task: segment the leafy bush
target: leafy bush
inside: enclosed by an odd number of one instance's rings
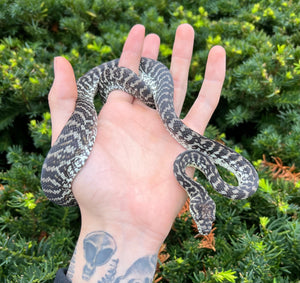
[[[252,161],[259,160],[265,155],[267,159],[255,162],[261,178],[259,190],[251,199],[243,201],[226,200],[211,191],[218,208],[214,234],[205,239],[195,239],[192,221],[187,212],[177,219],[166,243],[166,250],[160,254],[160,265],[157,272],[156,282],[299,282],[300,231],[298,218],[299,210],[299,192],[300,142],[300,43],[300,4],[296,1],[262,0],[231,1],[219,0],[182,1],[152,0],[147,1],[67,0],[54,1],[8,0],[0,2],[0,168],[0,224],[0,282],[52,282],[56,271],[59,267],[68,265],[79,230],[79,211],[75,208],[62,208],[49,203],[41,191],[39,181],[42,161],[49,148],[51,132],[47,101],[47,95],[53,79],[52,61],[54,56],[63,55],[72,62],[77,78],[94,66],[119,56],[129,29],[136,23],[144,23],[147,31],[159,34],[162,41],[159,60],[169,66],[175,30],[180,23],[188,22],[194,27],[196,34],[194,51],[190,72],[188,94],[183,110],[185,114],[195,99],[202,82],[208,49],[217,44],[224,46],[227,53],[227,75],[220,103],[205,134],[222,141],[240,151]],[[272,164],[271,156],[278,157]],[[272,168],[271,173],[265,168]]]
[[[174,224],[173,228],[166,242],[166,248],[163,254],[168,253],[168,259],[162,262],[157,276],[162,276],[164,282],[291,282],[298,282],[299,278],[300,226],[297,216],[299,212],[299,176],[297,185],[282,178],[274,180],[270,175],[268,168],[259,164],[261,178],[258,192],[250,200],[238,201],[225,199],[212,191],[211,194],[216,202],[217,210],[215,229],[209,236],[198,239],[193,236],[195,233],[190,214],[184,210]],[[160,259],[166,258],[160,255]],[[277,169],[283,168],[279,166]]]

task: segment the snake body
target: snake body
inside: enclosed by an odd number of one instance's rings
[[[50,150],[43,164],[41,178],[42,189],[48,198],[59,205],[72,206],[77,204],[72,192],[72,182],[85,163],[93,147],[97,132],[97,113],[93,104],[94,96],[99,92],[104,102],[105,102],[110,92],[117,89],[122,90],[141,100],[148,106],[157,110],[161,117],[162,121],[169,132],[186,150],[178,156],[174,163],[173,170],[177,180],[187,193],[190,199],[190,211],[201,234],[208,234],[215,219],[215,204],[203,187],[188,176],[185,171],[186,166],[194,166],[203,172],[215,190],[226,197],[233,199],[244,199],[250,196],[256,191],[258,184],[258,176],[256,171],[249,161],[231,149],[215,141],[209,139],[188,128],[175,113],[173,101],[173,80],[168,68],[158,61],[146,58],[141,58],[138,75],[126,68],[118,67],[118,59],[105,63],[90,70],[77,81],[78,96],[74,112],[63,129],[57,140]],[[226,183],[220,176],[215,164],[222,166],[232,172],[237,178],[238,186],[232,186]]]

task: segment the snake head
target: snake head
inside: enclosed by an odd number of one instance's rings
[[[211,199],[204,201],[206,202],[202,202],[198,199],[191,199],[190,202],[190,211],[193,218],[196,223],[199,233],[200,234],[204,235],[208,235],[212,229],[212,225],[215,219],[215,215],[216,207],[214,201]]]

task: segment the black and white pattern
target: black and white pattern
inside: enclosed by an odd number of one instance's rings
[[[202,186],[188,177],[185,173],[186,166],[193,166],[201,170],[206,176],[215,190],[226,197],[233,199],[244,199],[250,196],[256,191],[258,184],[258,176],[256,171],[249,161],[231,149],[217,142],[207,138],[190,129],[176,116],[173,103],[173,80],[168,68],[161,63],[147,58],[142,58],[140,64],[140,72],[139,76],[127,68],[119,67],[117,59],[93,68],[77,81],[78,97],[75,110],[56,142],[49,152],[43,165],[41,180],[42,188],[49,199],[57,204],[69,206],[77,204],[70,188],[73,180],[84,164],[92,149],[97,132],[97,113],[93,104],[94,96],[99,92],[104,102],[112,90],[120,89],[139,99],[152,108],[157,109],[165,126],[170,133],[187,151],[178,156],[174,164],[174,173],[178,181],[188,194],[191,199],[191,214],[197,224],[200,233],[208,234],[215,216],[215,204]],[[232,172],[238,180],[238,186],[228,185],[220,176],[215,164],[222,166]]]

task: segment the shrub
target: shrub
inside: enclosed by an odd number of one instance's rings
[[[227,75],[220,103],[205,134],[220,140],[240,151],[252,161],[259,160],[265,155],[267,159],[255,162],[261,178],[258,192],[250,200],[240,201],[227,200],[210,191],[218,206],[214,235],[202,239],[195,239],[192,221],[187,211],[175,221],[174,228],[167,239],[165,252],[161,253],[156,282],[299,282],[299,212],[299,179],[297,172],[300,166],[300,113],[299,109],[300,63],[299,32],[300,16],[300,4],[296,1],[263,0],[231,1],[183,1],[151,0],[147,1],[67,0],[53,1],[8,0],[0,2],[0,171],[0,263],[0,282],[52,282],[57,268],[68,265],[79,229],[79,209],[58,207],[48,202],[41,191],[39,181],[42,162],[50,146],[51,129],[47,103],[47,95],[53,79],[52,61],[54,56],[63,55],[73,64],[77,78],[95,65],[118,57],[130,27],[138,22],[144,24],[148,32],[154,32],[160,35],[162,41],[159,60],[169,66],[175,30],[180,23],[191,23],[196,33],[194,52],[190,71],[188,92],[183,112],[185,114],[195,99],[202,82],[208,49],[217,44],[224,46],[227,53]],[[96,100],[99,109],[102,104]],[[271,156],[277,157],[273,163]]]

